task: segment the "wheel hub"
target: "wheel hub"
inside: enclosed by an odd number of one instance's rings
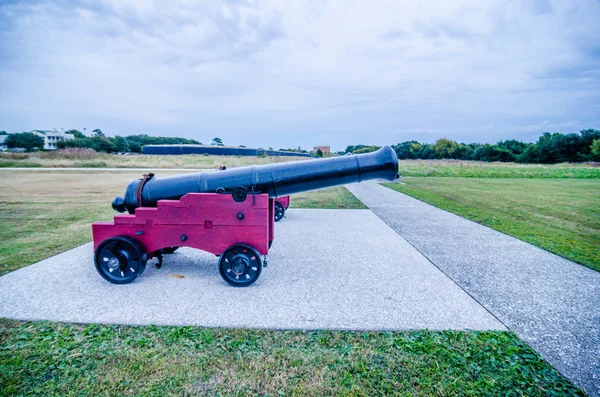
[[[114,270],[120,267],[120,262],[118,258],[116,257],[111,257],[107,263],[107,264],[109,268]]]
[[[232,266],[231,268],[233,273],[238,276],[243,274],[247,271],[248,265],[244,259],[242,258],[235,258],[233,261]]]

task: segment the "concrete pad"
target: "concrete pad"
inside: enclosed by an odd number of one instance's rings
[[[383,220],[406,239],[440,269],[537,351],[561,372],[589,394],[600,397],[600,273],[565,259],[512,237],[445,211],[375,183],[367,183],[348,185],[350,190]]]
[[[103,280],[94,270],[91,243],[0,277],[0,316],[19,319],[93,323],[195,325],[215,327],[233,327],[376,330],[432,329],[485,330],[506,328],[407,242],[369,210],[292,210],[287,211],[287,217],[276,225],[276,238],[269,256],[269,265],[254,286],[240,289],[228,286],[219,276],[216,257],[198,250],[182,249],[167,257],[161,270],[151,267],[131,285],[113,285]]]

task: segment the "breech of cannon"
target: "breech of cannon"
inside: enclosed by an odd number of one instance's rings
[[[152,175],[132,181],[127,187],[124,197],[116,197],[111,204],[116,211],[134,213],[137,207],[156,207],[157,201],[167,199],[176,200],[189,193],[232,193],[235,200],[243,200],[247,194],[267,194],[272,198],[285,196],[303,192],[374,179],[394,180],[398,173],[398,160],[396,154],[388,145],[372,153],[356,155],[348,155],[323,159],[243,167],[216,172],[209,172],[159,178]]]

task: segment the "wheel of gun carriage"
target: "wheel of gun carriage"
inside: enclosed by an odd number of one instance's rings
[[[242,245],[237,245],[229,248],[221,255],[219,263],[219,270],[222,277],[228,284],[238,287],[244,287],[252,285],[259,277],[262,271],[262,262],[260,256],[255,250],[250,247]]]
[[[115,284],[124,284],[132,282],[138,276],[142,274],[146,266],[146,254],[140,243],[133,239],[128,237],[113,237],[102,242],[98,247],[95,254],[95,263],[98,273],[106,280]]]
[[[284,207],[281,203],[277,202],[275,202],[274,205],[274,218],[275,222],[277,222],[281,220],[284,216],[285,212],[285,208]]]

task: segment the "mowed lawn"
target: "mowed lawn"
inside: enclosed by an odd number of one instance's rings
[[[407,177],[402,179],[406,184],[385,184],[389,187],[431,204],[520,239],[596,270],[600,272],[600,179],[534,179],[512,178],[467,178]]]
[[[37,171],[32,169],[19,171],[0,170],[0,275],[27,265],[91,241],[91,223],[98,220],[111,220],[115,213],[111,206],[111,202],[116,195],[123,195],[127,184],[132,180],[141,176],[139,171]],[[292,197],[291,206],[295,208],[366,208],[344,186],[306,193]],[[157,177],[182,173],[162,170],[157,173]]]
[[[513,334],[508,332],[485,332],[429,331],[393,332],[287,331],[183,327],[83,325],[68,325],[48,322],[28,323],[0,319],[0,395],[152,395],[156,396],[237,395],[304,395],[315,396],[336,395],[369,396],[381,395],[444,396],[566,396],[584,395]]]

